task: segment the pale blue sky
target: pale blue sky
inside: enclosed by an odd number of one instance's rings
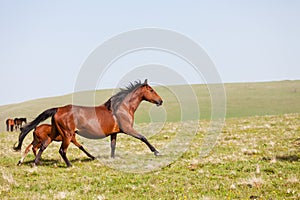
[[[117,34],[134,29],[146,27],[155,27],[173,30],[185,35],[192,39],[204,48],[215,64],[223,81],[228,82],[235,82],[289,80],[300,79],[300,1],[293,0],[271,1],[175,1],[83,1],[2,1],[0,3],[0,89],[1,93],[0,105],[20,102],[32,99],[61,95],[73,92],[76,79],[80,69],[85,60],[93,50],[103,42]],[[102,87],[115,87],[107,82]],[[132,62],[127,60],[124,66],[130,66]],[[198,82],[191,78],[190,83]]]

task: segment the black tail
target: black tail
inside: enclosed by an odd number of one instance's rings
[[[13,147],[14,150],[17,151],[21,150],[22,143],[27,134],[33,129],[41,122],[52,116],[57,112],[57,108],[52,108],[50,109],[49,109],[40,114],[38,117],[31,122],[27,124],[23,127],[19,136],[19,141],[18,145]]]

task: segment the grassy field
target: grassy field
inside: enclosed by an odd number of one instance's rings
[[[156,88],[165,101],[165,109],[167,113],[167,122],[163,124],[154,122],[149,124],[149,113],[153,112],[151,104],[143,103],[136,116],[138,122],[136,126],[163,155],[155,157],[142,142],[125,135],[119,135],[116,152],[116,159],[110,159],[109,138],[98,140],[88,140],[78,137],[79,141],[97,158],[94,162],[72,144],[69,149],[67,154],[74,167],[67,169],[58,152],[60,143],[52,143],[43,154],[42,165],[35,168],[30,167],[34,157],[31,151],[22,166],[16,166],[21,154],[12,150],[13,145],[17,140],[18,132],[9,133],[4,130],[4,121],[7,117],[26,116],[31,120],[42,111],[50,107],[64,105],[72,102],[72,96],[68,95],[60,97],[42,99],[0,107],[0,118],[3,122],[3,126],[0,131],[0,166],[1,170],[0,179],[0,199],[176,199],[300,199],[300,81],[282,81],[284,82],[229,84],[225,85],[227,97],[227,114],[226,123],[216,145],[209,155],[205,157],[199,157],[210,122],[210,100],[208,92],[204,85],[194,85],[193,87],[198,98],[201,115],[201,119],[184,122],[187,126],[200,126],[195,133],[189,133],[182,129],[178,107],[178,103],[171,94],[163,88]],[[109,90],[96,92],[96,104],[103,103],[113,92]],[[24,141],[22,150],[31,142],[32,137],[30,133]],[[189,135],[191,142],[185,140]],[[177,152],[185,149],[184,153]],[[174,142],[176,145],[167,145]],[[156,134],[152,134],[153,129]],[[133,173],[128,171],[137,171]]]
[[[0,137],[1,156],[0,161],[1,170],[0,183],[0,193],[1,199],[142,199],[272,199],[300,199],[300,129],[299,124],[300,114],[286,114],[284,115],[234,118],[228,119],[218,143],[209,156],[202,159],[199,155],[204,135],[208,126],[208,121],[202,121],[200,128],[186,152],[175,161],[159,170],[146,173],[128,173],[121,170],[113,169],[110,165],[102,164],[106,161],[118,162],[123,159],[122,151],[130,151],[137,156],[142,154],[155,160],[160,158],[155,158],[141,142],[127,136],[119,137],[117,148],[117,156],[116,161],[109,159],[109,146],[106,147],[106,151],[100,152],[97,160],[91,161],[72,144],[67,154],[75,167],[66,168],[58,153],[59,144],[55,143],[50,146],[43,155],[43,165],[36,168],[30,167],[34,158],[32,152],[26,159],[24,165],[18,167],[16,165],[20,157],[20,153],[14,152],[11,148],[15,141],[17,133],[1,132]],[[165,144],[174,133],[170,127],[177,128],[177,123],[168,122],[162,133],[148,138],[154,145],[159,147]],[[83,143],[91,152],[95,153],[87,143]],[[24,144],[28,144],[32,137],[27,137]],[[110,142],[106,139],[102,139],[106,143]],[[148,125],[143,123],[140,127]],[[139,161],[133,160],[137,165]]]

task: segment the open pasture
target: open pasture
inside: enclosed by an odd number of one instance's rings
[[[108,144],[97,160],[92,161],[73,144],[67,153],[74,167],[68,169],[58,153],[59,143],[52,143],[44,153],[42,166],[35,168],[30,167],[34,157],[31,152],[22,166],[16,166],[21,153],[15,152],[11,148],[15,141],[17,134],[2,132],[0,136],[1,155],[0,160],[1,171],[0,182],[0,195],[2,199],[119,199],[249,199],[253,198],[270,199],[300,199],[300,129],[299,124],[300,114],[284,114],[286,115],[237,118],[228,119],[217,145],[208,157],[200,158],[199,153],[202,143],[203,136],[208,125],[208,121],[201,122],[201,127],[194,138],[188,149],[181,157],[162,169],[146,173],[129,173],[111,168],[107,165],[103,164],[102,160],[109,160],[109,154],[110,150]],[[116,156],[116,163],[120,160],[121,151],[130,151],[151,156],[156,159],[141,142],[125,135],[118,138]],[[161,133],[148,139],[158,147],[168,141],[168,136],[174,134],[174,131],[162,129]],[[167,127],[172,127],[176,130],[176,123],[170,121]],[[109,143],[109,139],[104,139],[98,144]],[[31,137],[27,137],[24,144],[31,142]],[[131,162],[139,162],[135,160]]]
[[[126,135],[118,135],[115,160],[109,158],[110,153],[109,138],[92,142],[99,145],[95,148],[86,140],[78,136],[78,140],[84,145],[87,150],[96,155],[97,159],[92,161],[75,146],[71,144],[67,155],[74,166],[67,169],[58,152],[60,144],[53,142],[43,154],[42,165],[35,168],[31,167],[34,157],[31,151],[22,166],[16,166],[22,154],[13,151],[12,147],[17,140],[18,133],[5,132],[1,125],[0,138],[0,199],[7,199],[172,199],[300,199],[300,108],[299,102],[300,86],[300,81],[286,81],[271,83],[233,84],[225,85],[227,92],[227,117],[225,125],[216,146],[207,157],[198,157],[202,144],[209,125],[209,109],[204,107],[209,105],[209,98],[205,94],[205,86],[194,86],[200,98],[201,119],[188,122],[199,123],[199,128],[187,149],[182,155],[171,163],[159,169],[145,173],[129,173],[124,170],[115,169],[113,163],[121,163],[127,152],[134,156],[127,163],[141,165],[135,157],[144,156],[152,160],[161,159],[169,155],[160,150],[176,136],[180,128],[180,122],[175,118],[169,118],[165,125],[156,135],[148,134],[149,118],[147,110],[147,104],[142,104],[136,116],[140,121],[136,126],[147,136],[149,141],[161,152],[162,156],[157,159],[142,142]],[[1,106],[1,120],[8,114],[25,114],[31,120],[44,109],[59,105],[71,103],[71,96],[37,100],[15,105]],[[165,97],[167,109],[171,109],[175,105],[164,91],[159,92],[160,96]],[[24,141],[22,151],[33,140],[30,132]],[[102,92],[100,103],[104,101],[112,92],[107,90]]]

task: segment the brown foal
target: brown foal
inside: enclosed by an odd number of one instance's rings
[[[33,141],[28,145],[23,154],[21,159],[19,160],[18,165],[21,165],[29,152],[31,147],[35,157],[37,156],[36,151],[37,153],[37,149],[41,147],[43,141],[47,140],[50,136],[51,132],[51,127],[53,127],[49,124],[43,124],[38,126],[37,126],[33,132]],[[83,146],[76,140],[75,135],[74,136],[71,140],[71,142],[75,145],[81,150],[89,157],[92,159],[95,159],[95,157],[93,156],[85,150]],[[57,137],[52,140],[57,142],[62,141],[62,139],[61,135],[58,135]]]

